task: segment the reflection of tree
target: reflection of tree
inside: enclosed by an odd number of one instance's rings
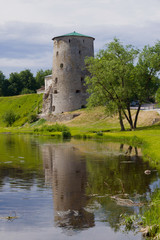
[[[83,208],[87,205],[87,200],[85,195],[86,181],[86,164],[85,159],[83,159],[78,150],[74,147],[70,145],[69,146],[61,145],[47,145],[43,147],[43,157],[45,172],[47,176],[46,179],[47,182],[52,179],[54,200],[54,216],[56,225],[68,229],[79,229],[88,228],[94,226],[94,215]]]
[[[38,178],[38,183],[42,188],[43,186],[43,174],[41,164],[41,158],[39,154],[39,149],[35,140],[34,139],[32,140],[30,136],[25,136],[13,135],[7,134],[9,135],[1,135],[0,138],[0,150],[1,148],[0,155],[0,188],[1,186],[2,188],[5,183],[5,178],[8,177],[11,179],[9,181],[11,189],[12,188],[21,186],[21,188],[30,189],[31,185],[32,187],[35,182],[35,178],[37,180]]]
[[[129,157],[128,155],[112,156],[106,156],[105,159],[99,156],[99,158],[88,155],[87,160],[87,168],[89,172],[87,189],[87,194],[93,196],[96,194],[98,196],[90,198],[90,204],[94,205],[95,201],[101,204],[102,209],[106,213],[102,220],[109,223],[109,225],[115,229],[118,229],[117,223],[118,223],[120,218],[120,214],[127,212],[130,214],[134,214],[134,207],[129,207],[116,205],[118,204],[108,196],[121,195],[122,198],[129,198],[136,202],[142,201],[143,203],[146,199],[146,192],[150,191],[149,186],[154,179],[155,181],[155,175],[146,176],[144,173],[145,170],[149,168],[150,169],[148,162],[143,162],[141,157],[136,156],[138,151],[134,149],[136,155],[130,155],[133,150],[133,148],[129,146],[128,151]],[[123,147],[121,144],[120,148],[122,151]]]

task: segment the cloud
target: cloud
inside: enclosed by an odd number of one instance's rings
[[[160,0],[84,0],[44,0],[6,0],[1,3],[0,28],[0,70],[4,71],[8,76],[9,72],[19,71],[29,66],[31,70],[36,71],[36,67],[40,68],[52,65],[53,45],[52,38],[56,36],[75,31],[95,37],[95,52],[104,47],[107,42],[111,41],[115,37],[119,38],[124,44],[132,44],[141,49],[146,44],[154,44],[155,41],[159,39],[160,7]]]
[[[1,3],[1,9],[0,22],[4,23],[8,21],[21,21],[29,23],[33,22],[38,23],[49,24],[53,24],[58,27],[63,26],[65,27],[70,26],[74,23],[78,26],[86,24],[90,26],[95,25],[109,24],[120,25],[131,25],[143,24],[147,21],[156,21],[160,20],[160,16],[159,12],[160,6],[160,0],[94,0],[60,0],[62,1],[56,0],[32,0],[34,1],[28,0],[6,0]]]

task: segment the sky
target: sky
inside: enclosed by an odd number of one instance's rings
[[[7,78],[11,72],[19,72],[26,69],[30,69],[35,75],[38,70],[43,69],[43,70],[52,68],[53,51],[53,43],[52,38],[56,36],[63,35],[75,31],[82,34],[91,36],[95,38],[94,47],[96,53],[115,37],[119,38],[123,44],[131,44],[139,48],[143,48],[143,46],[147,44],[151,45],[155,44],[157,40],[160,40],[160,0],[4,0],[0,0],[1,11],[0,16],[0,71],[2,71]]]

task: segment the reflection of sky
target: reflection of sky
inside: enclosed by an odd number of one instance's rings
[[[136,240],[140,239],[140,233],[135,237],[133,233],[131,233],[128,235],[120,233],[115,233],[111,228],[106,226],[106,223],[99,221],[101,217],[102,213],[102,208],[96,211],[95,212],[96,224],[95,228],[86,229],[85,231],[77,231],[70,229],[63,229],[54,227],[53,216],[54,216],[52,188],[48,188],[44,190],[41,190],[34,184],[29,191],[19,188],[14,188],[10,189],[9,183],[6,183],[1,193],[0,206],[0,217],[2,217],[10,215],[14,216],[14,210],[18,218],[12,221],[8,221],[5,219],[0,219],[0,238],[7,240],[29,240],[27,239],[35,240],[39,240],[43,239],[52,240],[54,239],[59,240],[63,240],[68,239],[72,237],[77,240],[96,239],[103,240],[110,239],[117,240],[121,239],[125,240],[132,239]]]
[[[18,189],[12,189],[12,191],[9,187],[9,184],[5,184],[5,187],[3,192],[1,192],[0,205],[0,217],[3,217],[11,215],[11,216],[15,216],[15,212],[16,212],[16,216],[18,216],[18,218],[14,220],[10,225],[8,220],[8,224],[6,224],[7,220],[5,219],[1,220],[0,229],[7,229],[7,231],[13,230],[13,228],[15,232],[15,228],[16,226],[16,231],[20,231],[27,228],[32,228],[36,229],[37,228],[44,227],[44,225],[51,226],[53,226],[53,206],[52,193],[52,189],[45,189],[45,191],[40,191],[35,184],[33,187],[31,187],[30,191],[24,190],[20,188]]]
[[[97,225],[96,229],[94,228],[83,231],[76,235],[71,236],[69,235],[61,234],[61,229],[57,228],[51,229],[53,228],[42,228],[38,231],[28,231],[26,234],[26,231],[14,232],[9,233],[11,234],[7,234],[3,230],[0,234],[0,238],[7,240],[29,240],[27,239],[36,240],[40,240],[44,239],[51,240],[55,239],[56,240],[67,240],[69,239],[84,240],[90,239],[95,240],[139,240],[141,239],[141,235],[140,233],[135,236],[133,233],[129,234],[124,234],[114,233],[109,227]]]

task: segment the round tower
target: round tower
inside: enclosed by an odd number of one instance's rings
[[[88,95],[86,92],[86,88],[84,85],[84,79],[87,73],[85,66],[84,60],[86,56],[94,56],[94,49],[93,44],[94,38],[74,32],[61,36],[55,37],[52,39],[54,42],[53,65],[52,82],[52,93],[50,96],[51,100],[50,111],[55,114],[60,113],[71,111],[82,108],[86,105],[86,99]]]

